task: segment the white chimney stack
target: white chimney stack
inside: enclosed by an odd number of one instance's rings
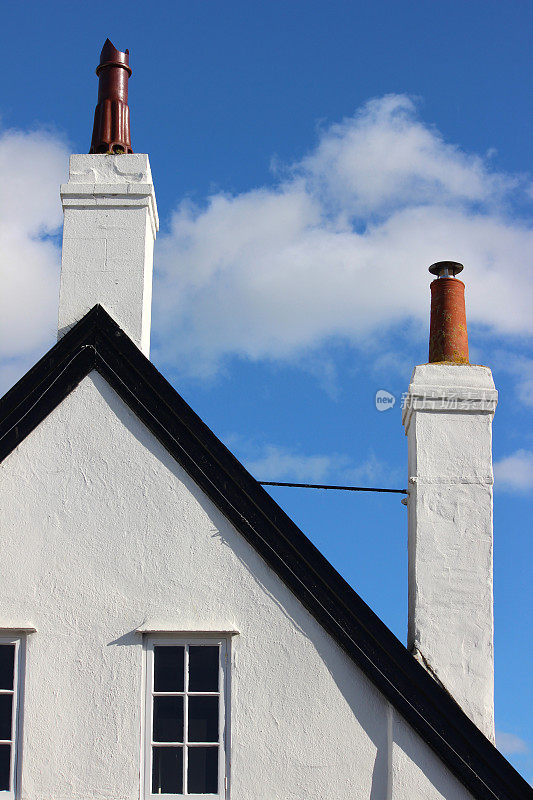
[[[489,367],[469,365],[464,298],[464,284],[454,276],[463,268],[454,262],[441,262],[429,269],[439,277],[432,283],[430,363],[415,367],[403,410],[403,422],[408,440],[408,494],[409,612],[408,645],[414,655],[449,692],[478,727],[494,742],[493,579],[492,575],[493,521],[492,421],[497,402],[497,395]]]
[[[90,154],[71,156],[69,182],[61,187],[61,196],[64,213],[63,243],[59,309],[59,338],[97,303],[102,304],[148,358],[150,343],[153,249],[159,225],[156,202],[148,156],[144,154]]]

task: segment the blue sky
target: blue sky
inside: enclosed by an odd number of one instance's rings
[[[97,86],[94,70],[105,37],[131,52],[130,101],[134,150],[150,154],[161,221],[155,259],[153,360],[200,415],[248,466],[256,478],[405,487],[406,449],[399,408],[413,365],[426,361],[430,262],[448,257],[464,262],[472,361],[491,366],[501,398],[494,422],[495,516],[496,717],[502,749],[527,778],[533,780],[532,655],[533,390],[531,220],[532,124],[529,98],[531,7],[527,2],[263,2],[132,2],[122,13],[97,0],[89,5],[67,2],[9,4],[3,7],[2,44],[4,77],[0,101],[0,259],[4,289],[0,301],[0,383],[4,391],[55,341],[61,215],[57,187],[66,175],[68,153],[88,151]],[[398,497],[279,489],[271,493],[403,642],[407,631],[406,513]],[[393,410],[378,413],[373,398],[380,388],[399,398]]]

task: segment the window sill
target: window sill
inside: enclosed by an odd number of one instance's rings
[[[6,624],[0,623],[0,635],[4,635],[17,634],[23,633],[28,634],[37,632],[37,630],[34,626],[24,625]]]
[[[208,627],[204,626],[186,626],[169,623],[165,623],[148,621],[141,624],[134,632],[140,634],[171,634],[175,636],[192,637],[211,637],[218,636],[223,637],[239,635],[240,631],[223,625],[211,626]]]

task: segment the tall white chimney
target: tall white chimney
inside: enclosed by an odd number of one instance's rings
[[[60,337],[97,303],[102,304],[148,358],[150,345],[153,249],[159,225],[155,195],[148,155],[131,153],[127,99],[127,82],[131,71],[128,51],[120,52],[107,40],[103,47],[97,72],[100,86],[90,155],[71,155],[69,181],[61,187],[64,222],[58,327]]]
[[[429,363],[415,367],[404,406],[403,422],[408,440],[408,512],[409,604],[408,645],[414,655],[449,692],[478,727],[494,742],[493,569],[493,520],[492,421],[497,402],[497,395],[489,367],[469,365],[463,283],[454,276],[463,269],[457,262],[440,262],[429,269],[438,276],[431,285],[432,297]]]
[[[69,181],[61,187],[64,221],[58,328],[60,336],[96,304],[100,302],[148,358],[150,345],[153,251],[158,225],[157,209],[148,156],[144,154],[129,154],[113,155],[71,155]]]

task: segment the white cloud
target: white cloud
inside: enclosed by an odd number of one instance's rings
[[[533,408],[533,359],[524,356],[511,351],[499,350],[494,354],[493,359],[494,368],[506,373],[514,377],[518,399],[526,408]]]
[[[339,469],[347,465],[348,460],[345,456],[331,455],[308,455],[292,453],[285,448],[273,445],[266,445],[260,456],[245,462],[247,469],[259,480],[289,480],[297,482],[323,482],[326,478]]]
[[[514,734],[500,731],[496,731],[496,744],[499,750],[505,755],[522,754],[526,754],[530,752],[530,748],[527,742]]]
[[[159,358],[163,361],[186,364],[195,372],[213,372],[225,355],[234,354],[249,358],[291,358],[304,355],[336,337],[364,346],[394,326],[409,321],[427,324],[429,301],[427,265],[442,258],[458,259],[467,265],[469,319],[499,334],[533,334],[533,317],[530,312],[533,289],[533,231],[508,212],[513,201],[526,202],[527,186],[524,178],[496,173],[485,158],[467,155],[417,118],[414,103],[404,96],[389,96],[369,102],[353,117],[324,131],[315,150],[284,173],[275,186],[259,188],[234,196],[219,193],[210,197],[203,208],[184,201],[173,214],[170,233],[159,243],[154,315],[160,336]]]
[[[381,377],[400,376],[407,383],[413,369],[413,362],[411,357],[407,354],[385,350],[377,355],[373,361],[372,368],[373,372]]]
[[[494,463],[495,488],[509,491],[524,492],[533,489],[533,452],[522,449],[517,451],[513,454],[505,457]]]
[[[57,245],[48,237],[58,231],[62,222],[61,208],[59,198],[59,185],[64,179],[68,160],[66,147],[56,136],[43,132],[8,131],[0,133],[0,273],[2,277],[2,291],[0,295],[0,357],[3,361],[0,371],[0,385],[3,390],[27,368],[43,348],[53,343],[57,327],[57,307],[60,254]]]
[[[371,484],[375,486],[392,488],[397,478],[397,470],[392,469],[382,462],[371,452],[365,461],[356,466],[352,466],[344,470],[344,479],[349,483],[357,484],[361,482],[367,485]]]
[[[468,317],[499,334],[533,334],[531,310],[533,231],[508,212],[513,201],[525,203],[528,190],[524,177],[496,173],[487,158],[464,153],[418,119],[413,101],[404,96],[389,96],[369,102],[353,117],[323,130],[314,151],[276,177],[273,184],[236,195],[215,194],[201,207],[183,201],[172,216],[170,232],[156,244],[156,277],[153,318],[159,344],[158,361],[202,374],[215,372],[225,357],[234,354],[253,359],[295,359],[317,373],[333,395],[338,388],[337,369],[327,354],[330,342],[341,341],[368,349],[382,370],[399,360],[386,355],[395,339],[386,336],[396,325],[427,328],[428,306],[427,264],[440,258],[456,258],[467,263]],[[51,237],[62,225],[58,189],[67,169],[67,149],[56,136],[43,132],[4,131],[0,136],[0,267],[3,279],[0,300],[0,383],[5,389],[55,338],[60,254],[57,243]],[[521,377],[519,388],[526,404],[533,395],[533,378]]]
[[[313,483],[331,483],[375,485],[384,485],[395,481],[397,473],[382,462],[371,451],[363,462],[356,464],[351,456],[341,453],[321,454],[311,454],[294,451],[282,446],[271,444],[261,444],[245,440],[241,436],[233,434],[225,437],[225,441],[232,450],[237,453],[248,470],[257,480],[272,480]]]
[[[317,149],[301,163],[306,176],[325,192],[328,203],[338,206],[338,210],[365,217],[372,214],[387,214],[392,208],[403,208],[424,203],[432,204],[438,198],[439,203],[455,205],[459,203],[485,202],[490,198],[496,200],[519,183],[519,179],[490,172],[484,159],[474,155],[467,155],[456,146],[446,143],[437,131],[417,120],[415,102],[405,95],[389,95],[370,101],[353,117],[325,130]]]

